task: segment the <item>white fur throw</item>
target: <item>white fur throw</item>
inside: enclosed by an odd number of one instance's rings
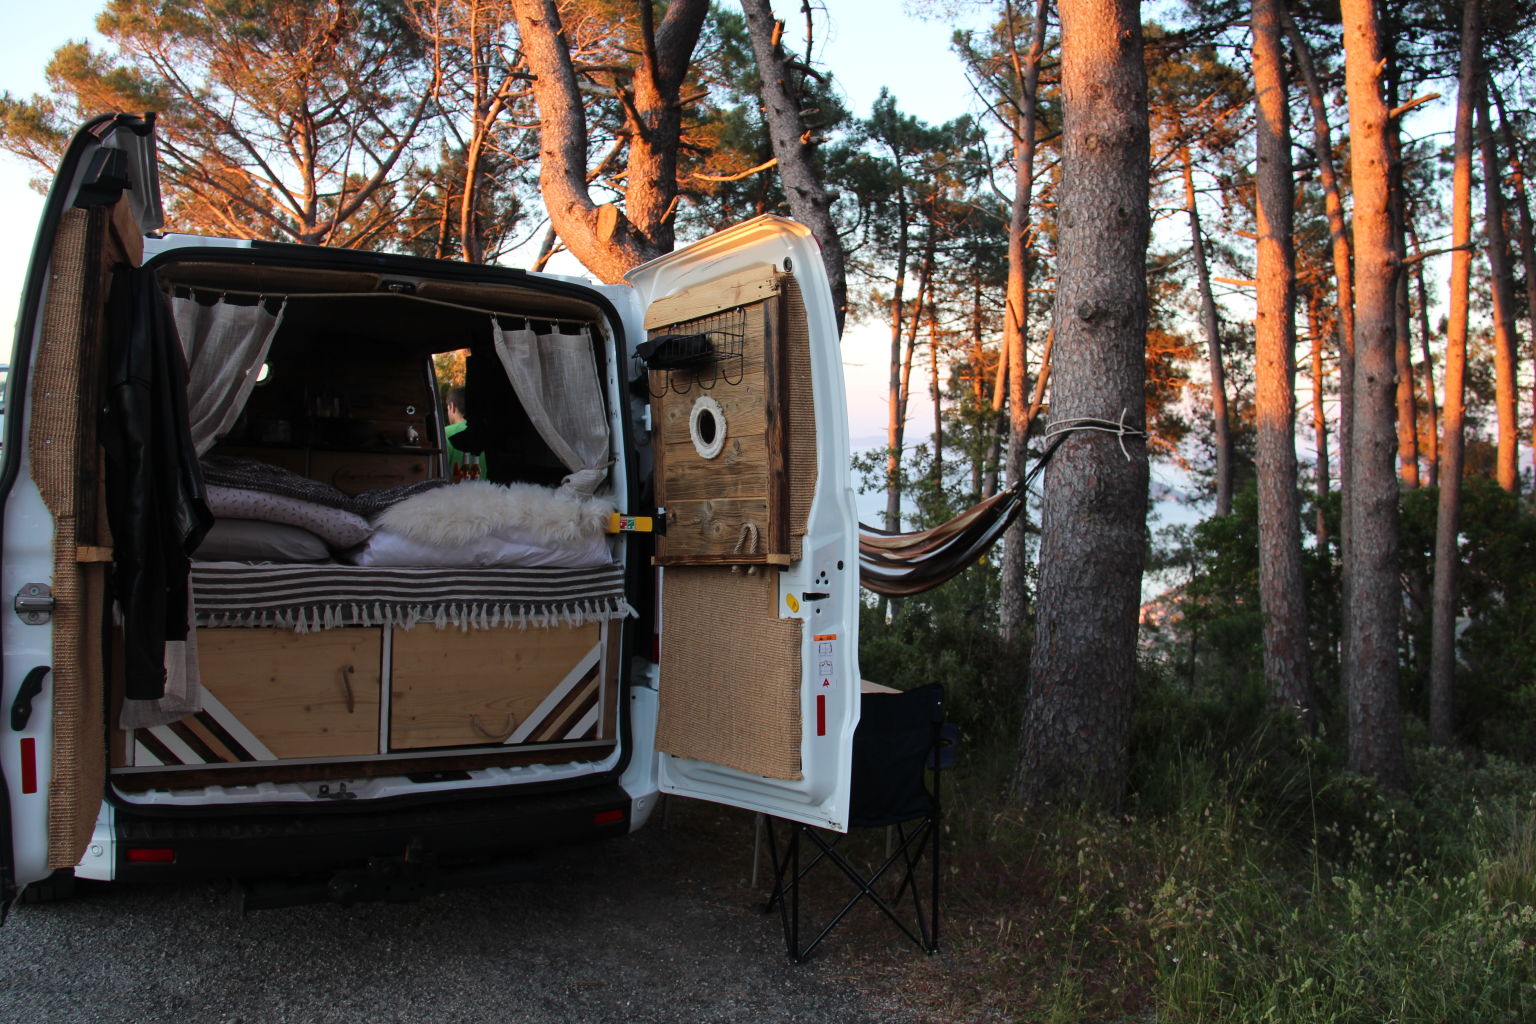
[[[376,526],[434,547],[456,547],[508,528],[524,530],[537,543],[554,546],[585,540],[604,532],[615,509],[610,499],[599,497],[583,498],[565,490],[524,483],[500,485],[482,481],[469,481],[414,495],[386,509],[375,518]]]

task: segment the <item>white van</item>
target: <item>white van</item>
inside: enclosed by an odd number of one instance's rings
[[[18,317],[5,404],[0,572],[14,608],[5,615],[0,863],[6,906],[22,888],[68,877],[141,880],[190,875],[279,878],[267,900],[392,898],[487,877],[527,849],[639,828],[661,792],[692,796],[838,829],[846,822],[851,739],[858,711],[856,534],[840,356],[825,272],[810,233],[790,221],[763,216],[636,269],[623,287],[515,270],[354,251],[162,234],[152,118],[110,114],[88,123],[69,147],[46,205]],[[469,467],[453,469],[433,355],[466,351]]]

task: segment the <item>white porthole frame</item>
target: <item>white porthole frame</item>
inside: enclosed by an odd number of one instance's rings
[[[690,410],[689,423],[690,437],[699,455],[705,459],[714,459],[720,454],[724,446],[727,430],[726,420],[722,407],[714,398],[706,395],[697,397]],[[715,428],[713,437],[707,441],[703,437],[702,421],[706,415],[713,419]]]

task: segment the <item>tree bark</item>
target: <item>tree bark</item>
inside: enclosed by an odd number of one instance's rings
[[[1312,129],[1330,236],[1337,296],[1337,319],[1339,346],[1339,382],[1340,404],[1338,437],[1341,456],[1339,463],[1340,491],[1344,501],[1346,519],[1341,524],[1341,548],[1347,551],[1349,534],[1347,513],[1352,473],[1348,452],[1353,430],[1353,402],[1355,365],[1354,342],[1355,334],[1352,248],[1346,222],[1337,171],[1333,161],[1333,145],[1327,113],[1327,104],[1308,44],[1295,25],[1287,10],[1283,10],[1283,21],[1299,71],[1305,85],[1312,114]]]
[[[1081,430],[1068,436],[1049,465],[1044,493],[1038,607],[1016,791],[1022,800],[1117,805],[1125,790],[1148,482],[1145,440]],[[1138,4],[1132,0],[1065,0],[1061,5],[1063,132],[1063,172],[1058,221],[1059,274],[1054,308],[1055,336],[1051,423],[1064,430],[1080,417],[1119,420],[1140,431],[1145,423],[1146,250],[1149,236],[1149,142],[1146,82]]]
[[[898,183],[897,211],[898,237],[892,299],[890,305],[891,329],[890,369],[888,391],[888,418],[885,529],[893,533],[900,530],[901,460],[905,421],[905,401],[903,390],[902,328],[904,321],[903,297],[909,245],[904,183]]]
[[[1536,230],[1533,226],[1525,181],[1524,168],[1517,140],[1504,108],[1503,99],[1494,77],[1489,75],[1488,83],[1499,119],[1509,162],[1516,210],[1520,248],[1525,274],[1527,320],[1532,338],[1536,338]],[[1533,459],[1536,459],[1536,417],[1533,417],[1532,436]],[[1532,399],[1536,406],[1536,384],[1533,384]]]
[[[1254,0],[1252,7],[1253,63],[1257,112],[1256,230],[1257,242],[1256,395],[1260,557],[1260,601],[1263,618],[1263,658],[1272,700],[1296,713],[1310,728],[1315,714],[1303,583],[1295,442],[1294,350],[1295,275],[1293,242],[1294,196],[1289,117],[1279,0]]]
[[[1415,378],[1412,369],[1409,290],[1407,273],[1398,272],[1395,282],[1395,347],[1397,426],[1399,475],[1404,487],[1417,488],[1420,484]],[[1406,242],[1407,200],[1404,181],[1400,122],[1399,118],[1389,118],[1388,139],[1392,161],[1390,167],[1390,209],[1394,250],[1398,266],[1404,265],[1406,260]],[[1386,97],[1389,108],[1396,108],[1399,101],[1399,85],[1396,72],[1397,55],[1395,46],[1388,56]],[[1395,42],[1398,26],[1389,24],[1387,37]]]
[[[1509,252],[1509,241],[1505,227],[1501,169],[1490,116],[1486,82],[1476,97],[1479,140],[1484,181],[1486,252],[1490,270],[1493,310],[1497,436],[1496,472],[1499,485],[1510,493],[1519,491],[1518,458],[1519,434],[1517,384],[1518,366],[1512,279]]]
[[[1227,401],[1224,362],[1217,309],[1214,299],[1194,186],[1192,157],[1189,145],[1184,145],[1182,154],[1185,206],[1190,225],[1192,252],[1191,256],[1196,272],[1202,327],[1206,339],[1211,393],[1211,406],[1216,454],[1216,495],[1215,516],[1231,514],[1234,472],[1233,445]]]
[[[1425,442],[1423,452],[1427,468],[1427,486],[1434,487],[1438,485],[1440,416],[1437,404],[1433,354],[1430,347],[1431,331],[1427,290],[1424,278],[1424,261],[1419,257],[1413,267],[1417,300],[1421,354],[1424,367],[1424,392],[1429,422],[1423,434]],[[1409,228],[1416,256],[1421,256],[1423,249],[1410,218]]]
[[[626,127],[630,134],[624,212],[609,204],[594,204],[588,189],[587,160],[588,130],[577,75],[555,0],[512,0],[524,52],[534,78],[533,91],[540,115],[540,190],[552,224],[569,251],[589,270],[606,283],[618,283],[631,268],[671,250],[674,238],[672,217],[677,199],[676,164],[681,125],[680,89],[708,9],[708,0],[670,0],[660,27],[653,26],[650,5],[642,5],[642,51],[633,78],[633,94],[619,97],[625,108]]]
[[[1030,279],[1031,209],[1038,114],[1037,106],[1039,66],[1043,54],[1048,0],[1036,0],[1028,51],[1017,65],[1020,82],[1020,107],[1015,140],[1015,188],[1010,218],[1004,339],[1008,349],[1008,440],[1004,473],[1009,486],[1023,479],[1026,469],[1030,425],[1027,339]],[[1029,581],[1028,514],[1020,514],[1005,534],[1002,566],[1000,618],[1004,638],[1015,640],[1021,635],[1027,614]]]
[[[1381,92],[1382,56],[1374,0],[1343,0],[1342,7],[1351,132],[1351,178],[1354,197],[1355,315],[1354,435],[1348,440],[1353,476],[1347,501],[1349,538],[1344,567],[1347,595],[1343,668],[1347,692],[1348,769],[1375,777],[1391,789],[1407,784],[1397,673],[1397,640],[1401,591],[1398,579],[1398,492],[1394,470],[1395,273],[1389,202],[1388,111]]]
[[[802,103],[783,48],[775,43],[778,23],[773,14],[770,0],[741,0],[761,84],[761,95],[770,141],[792,217],[810,229],[818,243],[834,301],[838,329],[841,334],[846,316],[846,270],[842,242],[830,213],[835,197],[822,180],[813,158],[814,141],[801,116]]]
[[[1314,492],[1317,499],[1315,529],[1318,549],[1326,551],[1329,541],[1329,531],[1324,505],[1330,489],[1331,475],[1327,419],[1324,401],[1324,337],[1333,331],[1322,308],[1323,302],[1320,294],[1315,294],[1308,303],[1311,365],[1312,405],[1312,420],[1316,458]]]
[[[1431,636],[1430,703],[1430,734],[1432,742],[1448,747],[1454,739],[1455,624],[1458,610],[1459,532],[1460,527],[1465,411],[1464,405],[1471,252],[1472,137],[1481,27],[1480,0],[1468,0],[1463,9],[1460,68],[1454,141],[1452,219],[1452,263],[1444,377],[1445,394],[1442,408],[1443,438],[1440,448],[1440,486],[1436,527]]]

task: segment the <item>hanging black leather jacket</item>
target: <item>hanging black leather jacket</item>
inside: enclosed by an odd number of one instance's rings
[[[189,557],[214,521],[205,503],[203,482],[189,428],[185,360],[166,298],[153,272],[123,267],[114,276],[108,310],[108,374],[100,426],[105,458],[107,515],[113,538],[114,561],[112,586],[123,620],[127,698],[159,699],[165,692],[164,643],[187,639]]]

